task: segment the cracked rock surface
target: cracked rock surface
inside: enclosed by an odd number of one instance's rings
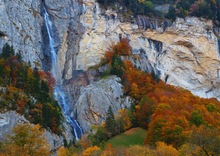
[[[9,112],[1,113],[0,114],[0,141],[3,141],[11,132],[14,126],[18,124],[22,124],[30,122],[24,118],[26,117],[20,115],[14,111],[7,111]],[[59,136],[48,131],[45,131],[44,135],[50,145],[50,149],[51,151],[55,151],[60,147],[64,145],[63,139],[65,139],[61,136]],[[71,138],[73,138],[72,134],[71,133],[71,129],[65,122],[63,125],[65,128],[65,134],[67,142],[69,142]]]
[[[83,128],[84,132],[88,132],[90,131],[90,127],[94,124],[100,124],[104,122],[106,118],[106,116],[109,106],[111,106],[114,113],[117,114],[119,109],[127,107],[128,109],[130,106],[131,101],[128,97],[124,97],[123,94],[122,85],[118,82],[122,81],[118,77],[114,76],[110,76],[108,77],[92,83],[82,89],[81,94],[78,99],[76,103],[74,109],[75,114],[76,112],[77,120],[79,123]]]

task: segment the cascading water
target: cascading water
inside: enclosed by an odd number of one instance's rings
[[[220,54],[220,37],[218,40],[218,46],[219,56]]]
[[[52,23],[49,17],[49,15],[46,8],[44,2],[42,5],[44,20],[48,36],[49,40],[49,45],[51,57],[51,61],[52,63],[51,68],[51,72],[53,76],[56,80],[56,85],[54,90],[54,94],[55,98],[58,102],[65,116],[68,123],[70,123],[73,129],[76,140],[77,140],[81,137],[83,133],[81,128],[75,119],[71,118],[70,116],[70,112],[69,105],[67,101],[63,90],[62,89],[62,82],[60,78],[59,79],[59,75],[61,72],[59,66],[59,60],[57,59],[57,55],[56,53],[54,40],[53,35],[52,27]]]

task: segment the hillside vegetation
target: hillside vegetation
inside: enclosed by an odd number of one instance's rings
[[[155,9],[155,6],[166,4],[170,4],[169,12],[164,16],[173,20],[177,17],[193,16],[202,17],[206,18],[220,21],[220,0],[168,0],[118,0],[98,0],[99,3],[106,8],[109,6],[115,10],[122,13],[122,12],[126,11],[128,15],[129,14],[135,16],[139,15],[158,16],[163,16],[165,15],[161,12]],[[124,8],[120,10],[120,6],[124,6]]]
[[[55,133],[60,134],[61,132],[61,128],[60,126],[63,118],[61,112],[61,110],[58,104],[53,97],[53,90],[55,83],[54,79],[49,72],[40,71],[36,66],[33,70],[26,62],[22,61],[20,53],[15,55],[13,47],[5,44],[2,51],[0,55],[0,112],[4,112],[6,111],[13,110],[20,114],[25,116],[30,122],[35,124],[39,124],[43,127]]]
[[[127,39],[123,39],[115,45],[112,45],[106,53],[100,64],[108,64],[109,68],[106,73],[118,75],[122,79],[122,83],[124,87],[124,94],[133,97],[134,101],[135,101],[131,108],[124,109],[119,111],[120,116],[114,116],[110,107],[105,124],[97,129],[97,133],[91,136],[90,137],[90,145],[95,146],[101,146],[108,139],[132,127],[138,126],[147,130],[145,141],[145,145],[147,145],[155,147],[159,141],[178,149],[186,148],[192,152],[190,153],[197,153],[198,155],[202,155],[206,153],[211,154],[220,154],[220,150],[219,146],[220,142],[220,102],[215,99],[206,99],[195,96],[190,92],[184,89],[166,84],[158,79],[158,77],[153,73],[146,73],[135,68],[131,62],[124,58],[135,57],[131,55],[131,48]]]
[[[0,155],[3,156],[49,156],[50,152],[50,146],[43,134],[45,132],[38,123],[38,125],[32,125],[28,123],[26,123],[22,125],[16,125],[13,129],[11,134],[7,136],[6,140],[2,145],[0,141]]]
[[[135,145],[144,145],[144,139],[146,135],[146,130],[145,130],[141,128],[134,128],[130,129],[114,137],[107,141],[107,144],[111,144],[113,148],[114,147],[122,147],[120,146],[129,147]]]

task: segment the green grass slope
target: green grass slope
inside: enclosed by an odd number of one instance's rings
[[[144,140],[146,135],[146,130],[145,130],[141,128],[133,128],[121,134],[114,137],[107,141],[107,144],[112,144],[113,147],[124,146],[124,147],[128,147],[134,145],[142,145],[144,144]]]

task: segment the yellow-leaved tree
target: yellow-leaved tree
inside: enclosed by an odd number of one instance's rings
[[[125,130],[127,130],[132,127],[131,118],[130,120],[129,111],[128,109],[121,109],[117,112],[119,112],[121,120],[122,120],[123,128]]]
[[[46,139],[43,135],[44,131],[41,127],[40,125],[32,125],[28,123],[26,123],[22,125],[17,125],[13,128],[12,132],[7,138],[5,142],[3,143],[1,151],[4,154],[2,155],[13,156],[48,156],[50,153],[50,147]]]
[[[93,147],[88,147],[84,152],[83,150],[82,156],[87,156],[100,155],[101,151],[101,149],[97,146],[91,146]]]
[[[176,149],[171,145],[167,145],[166,143],[162,142],[157,142],[156,145],[156,152],[157,154],[155,155],[160,156],[178,156],[179,154],[178,150]]]

